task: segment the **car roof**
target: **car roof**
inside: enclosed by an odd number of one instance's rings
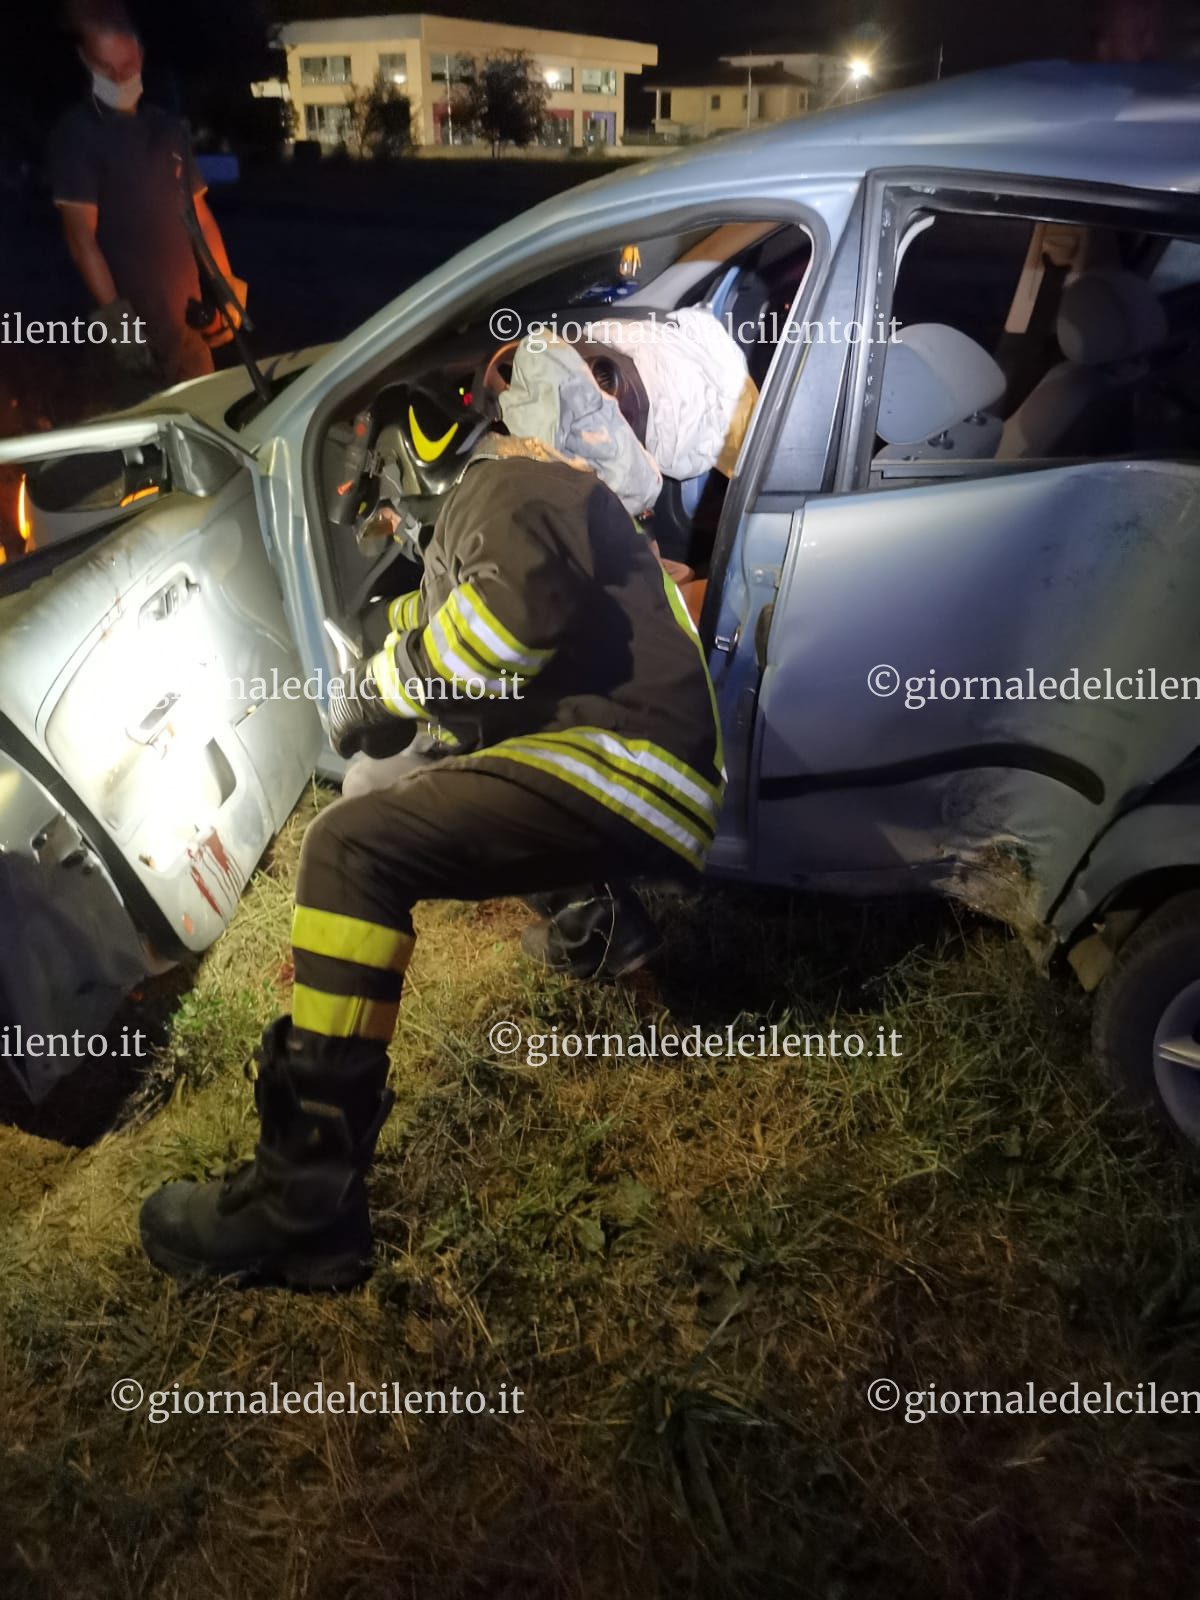
[[[1200,193],[1200,68],[1184,66],[1038,62],[970,74],[878,96],[824,112],[717,139],[658,160],[674,166],[682,182],[717,176],[721,166],[762,178],[779,177],[781,190],[797,179],[860,176],[880,168],[927,167],[1010,174]]]
[[[1200,68],[1159,65],[1140,66],[1038,62],[956,77],[671,151],[555,195],[480,239],[406,294],[430,293],[496,260],[497,255],[595,216],[611,226],[614,214],[716,194],[802,201],[804,187],[846,188],[873,171],[924,169],[1064,180],[1188,194],[1188,208],[1200,208]],[[283,426],[285,417],[311,405],[313,394],[330,381],[330,368],[320,362],[244,429],[249,441]],[[376,315],[328,354],[332,367],[363,360],[394,316],[396,302]]]

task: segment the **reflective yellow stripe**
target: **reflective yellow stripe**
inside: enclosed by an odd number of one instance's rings
[[[714,823],[722,791],[661,748],[645,740],[631,741],[599,729],[577,728],[557,734],[531,736],[538,739],[574,740],[639,784],[656,786],[706,825]]]
[[[725,782],[714,783],[706,779],[695,769],[687,765],[661,747],[648,741],[622,739],[621,743],[634,754],[644,752],[671,769],[686,783],[694,784],[718,806],[723,796]]]
[[[427,717],[423,705],[409,694],[401,677],[395,658],[394,648],[390,642],[371,659],[368,670],[378,686],[387,709],[396,715],[419,718]]]
[[[465,607],[460,605],[460,591],[456,590],[450,595],[441,614],[450,618],[458,639],[467,651],[476,658],[484,668],[499,673],[512,670],[514,664],[503,656],[493,647],[489,648],[486,638],[472,630],[470,616]]]
[[[419,621],[420,601],[419,591],[413,591],[391,600],[388,610],[388,622],[391,629],[397,631],[407,631],[416,627]]]
[[[436,672],[450,684],[454,681],[454,673],[447,665],[441,655],[434,630],[445,607],[440,609],[422,631],[421,639],[425,652]]]
[[[699,655],[708,691],[714,726],[715,741],[714,765],[724,779],[725,767],[723,735],[715,692],[708,669],[703,643],[688,611],[678,586],[663,567],[662,574],[666,598],[677,623],[694,641]]]
[[[683,820],[667,816],[660,808],[634,792],[617,788],[612,776],[599,773],[589,758],[562,747],[541,747],[509,741],[481,753],[479,758],[508,760],[531,767],[575,788],[699,868],[711,836],[703,837]]]
[[[598,754],[569,741],[567,737],[550,734],[524,737],[514,742],[543,751],[551,758],[567,757],[586,768],[598,784],[614,793],[622,792],[637,805],[661,816],[664,821],[693,837],[700,846],[710,841],[715,831],[716,805],[702,812],[676,792],[652,787],[638,769],[609,757],[607,761],[602,761]],[[672,807],[672,802],[683,810],[682,816]]]
[[[293,914],[292,941],[294,947],[318,955],[347,960],[366,967],[404,972],[415,940],[409,933],[346,915],[297,905]]]
[[[394,1031],[399,1011],[399,1001],[378,1001],[360,997],[336,995],[297,984],[293,986],[292,1019],[295,1026],[330,1037],[357,1037],[384,1040],[389,1039]]]
[[[553,755],[558,751],[587,766],[595,775],[597,782],[605,786],[623,783],[638,801],[657,810],[679,826],[694,833],[698,841],[710,840],[715,830],[716,807],[712,803],[705,809],[678,791],[670,788],[660,779],[658,788],[651,788],[647,773],[610,751],[601,759],[600,753],[583,745],[548,736],[534,736],[520,741]],[[672,803],[684,812],[680,817],[671,809]]]
[[[486,697],[498,696],[505,691],[505,683],[500,679],[489,679],[476,661],[466,658],[473,654],[469,646],[463,644],[458,635],[455,618],[447,601],[424,630],[422,637],[426,652],[439,675],[453,686],[480,685]]]
[[[534,672],[555,653],[549,649],[532,647],[523,643],[498,620],[472,583],[468,582],[458,586],[457,592],[463,603],[460,613],[474,634],[482,635],[490,633],[496,637],[486,640],[501,661],[511,666],[522,666]]]

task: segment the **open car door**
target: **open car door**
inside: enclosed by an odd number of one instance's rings
[[[45,939],[61,928],[62,873],[102,874],[143,944],[168,959],[205,949],[224,928],[265,845],[289,813],[315,764],[323,736],[314,702],[303,697],[303,676],[268,553],[256,467],[229,442],[191,417],[171,416],[109,420],[0,444],[0,463],[20,464],[20,528],[29,553],[0,567],[0,753],[20,779],[0,788],[0,890],[8,922],[19,875],[23,939],[6,945],[3,997],[27,1028],[63,1030],[79,1015],[96,1025],[95,986],[111,989],[128,978],[128,959],[113,965],[114,933],[90,965],[78,949],[61,967],[66,993],[19,971],[24,960],[45,963]],[[103,928],[108,911],[87,926]]]

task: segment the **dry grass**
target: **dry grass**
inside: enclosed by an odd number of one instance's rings
[[[1085,1064],[1085,1006],[1068,988],[1041,982],[1005,935],[934,908],[857,907],[727,893],[656,902],[672,942],[661,972],[609,990],[536,980],[514,955],[519,907],[427,907],[394,1055],[397,1101],[373,1179],[380,1266],[366,1290],[342,1298],[177,1290],[140,1256],[136,1204],[166,1175],[210,1170],[249,1148],[254,1131],[241,1068],[260,1026],[286,999],[289,892],[305,805],[180,1006],[150,1082],[161,1102],[78,1151],[0,1127],[0,1402],[5,1420],[0,1472],[0,1581],[11,1596],[98,1597],[631,1597],[1120,1596],[1193,1594],[1197,1417],[935,1417],[916,1426],[867,1406],[865,1384],[885,1374],[910,1389],[1196,1382],[1198,1185],[1184,1164],[1108,1109]],[[540,1031],[748,1022],[900,1031],[901,1059],[522,1062],[493,1056],[486,1031],[503,1016]],[[160,1389],[400,1383],[403,1389],[522,1387],[526,1413],[504,1417],[177,1416],[158,1426],[112,1408],[109,1391],[125,1375]]]

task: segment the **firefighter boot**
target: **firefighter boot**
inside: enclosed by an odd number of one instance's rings
[[[581,979],[621,977],[637,970],[657,954],[662,942],[655,927],[634,891],[627,889],[618,894],[607,891],[527,897],[526,903],[550,919],[527,928],[522,935],[521,947],[526,956],[551,970]]]
[[[275,1283],[298,1289],[346,1289],[366,1278],[371,1269],[372,1237],[364,1180],[379,1131],[395,1098],[386,1087],[387,1053],[384,1041],[329,1038],[293,1029],[289,1017],[281,1017],[264,1031],[254,1098],[262,1127],[255,1157],[214,1182],[170,1182],[145,1201],[140,1213],[140,1239],[154,1265],[175,1276],[229,1277],[240,1283]]]

